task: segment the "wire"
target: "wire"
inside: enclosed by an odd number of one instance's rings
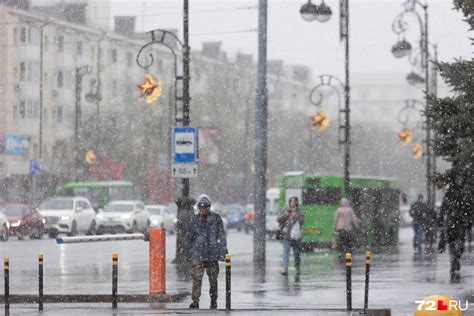
[[[244,10],[256,10],[258,6],[248,6],[246,7],[241,7],[222,9],[214,9],[195,11],[191,11],[190,14],[212,13],[221,12],[237,11]],[[139,15],[137,16],[144,17],[164,16],[179,15],[184,14],[181,12],[175,11],[177,12],[168,12],[152,14]],[[113,19],[116,16],[104,16],[102,17],[87,18],[89,20]],[[0,25],[6,25],[23,24],[29,22],[1,22]],[[32,17],[34,18],[43,19],[47,19],[47,17],[37,15],[39,16]],[[22,18],[28,19],[30,17],[23,17],[20,15],[16,15]],[[57,20],[60,22],[68,22],[63,20]]]

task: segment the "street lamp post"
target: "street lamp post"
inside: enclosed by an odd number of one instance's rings
[[[344,64],[345,68],[345,82],[343,86],[344,94],[344,108],[339,111],[343,114],[341,118],[340,127],[344,132],[344,136],[342,142],[344,145],[344,187],[345,193],[348,197],[350,194],[350,130],[350,78],[349,31],[349,0],[340,0],[340,39],[345,41],[345,60]],[[316,20],[323,23],[329,20],[332,14],[331,8],[327,6],[323,0],[320,5],[315,5],[309,0],[308,2],[301,7],[300,12],[304,20],[309,21]]]
[[[83,76],[92,72],[92,68],[88,65],[84,65],[76,68],[75,80],[76,80],[75,87],[76,85],[75,98],[75,117],[74,140],[74,150],[75,172],[75,181],[78,182],[80,177],[79,173],[80,165],[80,148],[79,129],[81,117],[81,102],[82,84],[82,80]]]
[[[189,35],[189,0],[183,0],[183,43],[173,32],[158,29],[148,32],[151,36],[151,40],[143,46],[142,46],[137,55],[136,59],[137,65],[146,70],[147,70],[153,65],[154,61],[153,52],[148,50],[155,44],[167,47],[173,55],[174,63],[174,75],[175,79],[174,86],[174,99],[175,125],[181,124],[183,126],[189,126],[191,121],[190,116],[190,58]],[[190,186],[189,178],[182,179],[182,196],[177,200],[178,210],[176,258],[175,263],[186,263],[185,252],[185,244],[186,240],[187,224],[193,210],[194,199],[190,198]],[[170,40],[178,45],[178,49],[182,52],[183,70],[183,75],[178,74],[178,68],[177,55],[175,49]],[[182,96],[178,95],[178,82],[182,82]],[[181,107],[181,117],[178,108],[178,107]]]
[[[406,0],[404,4],[404,10],[396,16],[392,24],[392,28],[394,32],[399,38],[397,42],[392,48],[393,55],[397,58],[401,58],[408,56],[411,64],[419,68],[424,75],[424,79],[419,75],[412,72],[407,76],[407,80],[411,83],[424,83],[426,96],[425,110],[429,109],[430,105],[428,96],[431,94],[432,90],[430,86],[429,65],[430,56],[429,51],[428,28],[428,5],[422,3],[418,0]],[[430,180],[433,173],[434,159],[431,146],[431,121],[429,116],[425,116],[426,150],[426,180],[427,202],[430,207],[434,207],[435,192]],[[405,39],[405,35],[408,28],[407,18],[412,15],[419,24],[420,29],[419,52],[421,58],[418,58],[418,54],[414,53],[410,44]],[[423,9],[423,15],[417,11],[417,7]]]

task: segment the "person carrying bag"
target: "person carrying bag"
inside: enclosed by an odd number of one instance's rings
[[[295,280],[299,280],[299,276],[301,272],[301,239],[302,235],[301,230],[304,223],[304,216],[298,208],[298,197],[291,197],[289,200],[289,207],[285,208],[280,214],[277,219],[280,225],[280,238],[283,242],[283,268],[281,272],[282,275],[288,275],[290,248],[292,248],[294,253],[296,274]]]

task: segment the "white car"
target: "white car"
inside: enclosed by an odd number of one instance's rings
[[[9,229],[10,227],[9,222],[6,216],[1,212],[0,213],[0,240],[4,241],[8,241],[9,233]]]
[[[88,199],[83,197],[59,197],[46,200],[41,203],[38,208],[39,213],[44,217],[44,228],[46,233],[53,239],[58,233],[65,233],[72,237],[80,233],[84,233],[92,235],[96,233],[96,214]]]
[[[99,233],[108,232],[117,233],[126,232],[130,233],[135,232],[140,232],[147,233],[149,225],[149,216],[144,204],[140,201],[125,200],[127,201],[112,201],[105,206],[103,210],[99,210],[97,217],[98,231]]]
[[[149,216],[150,227],[156,227],[163,228],[170,232],[174,233],[175,229],[175,225],[174,220],[176,217],[168,209],[165,205],[146,205],[145,207],[148,212]]]

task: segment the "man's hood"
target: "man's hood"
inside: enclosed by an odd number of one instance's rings
[[[210,206],[212,202],[210,197],[206,194],[202,194],[198,196],[196,200],[196,206],[197,206],[202,202],[208,202],[208,203]]]

